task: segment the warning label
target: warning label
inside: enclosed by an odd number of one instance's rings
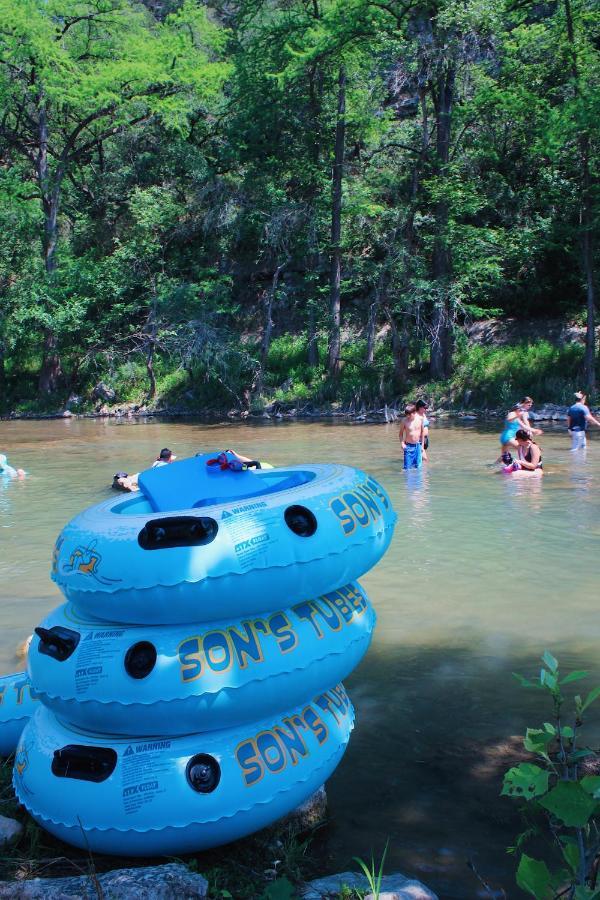
[[[124,812],[129,815],[136,813],[143,807],[150,805],[157,797],[166,792],[166,787],[161,784],[161,776],[168,772],[170,767],[169,757],[163,752],[171,748],[171,741],[156,741],[139,744],[128,745],[123,754],[122,763],[122,795]]]
[[[256,503],[234,509],[226,520],[223,514],[222,524],[226,529],[233,543],[233,547],[242,573],[252,568],[267,565],[267,556],[277,542],[276,531],[277,512],[262,512],[257,516],[255,510],[259,507],[266,507],[265,503]]]
[[[75,662],[75,691],[78,696],[84,695],[101,681],[106,680],[109,676],[112,665],[122,655],[123,649],[118,639],[125,634],[125,630],[89,632],[80,645]]]

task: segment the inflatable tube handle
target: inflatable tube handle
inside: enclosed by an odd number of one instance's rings
[[[55,626],[49,629],[39,626],[34,629],[34,631],[40,639],[38,650],[41,654],[49,656],[61,662],[67,660],[72,654],[78,645],[80,638],[80,633],[59,626]]]
[[[55,776],[99,783],[108,779],[114,770],[117,763],[117,754],[114,749],[101,747],[70,744],[54,752],[51,770]]]

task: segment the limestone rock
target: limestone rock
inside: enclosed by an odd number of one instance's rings
[[[0,815],[0,848],[8,846],[11,843],[19,838],[23,831],[23,827],[17,820]]]
[[[110,402],[114,401],[116,397],[116,392],[102,381],[100,381],[94,388],[92,392],[92,398],[95,400],[100,400]]]
[[[16,882],[0,882],[0,898],[14,900],[65,900],[70,897],[79,900],[94,900],[100,896],[105,900],[190,900],[207,897],[208,882],[200,875],[191,873],[184,864],[168,864],[154,867],[122,869],[95,876],[84,876],[61,878],[38,878]]]
[[[317,879],[305,884],[300,894],[302,900],[336,900],[344,887],[363,891],[368,890],[369,885],[365,876],[361,874],[350,872],[345,872],[339,874]],[[438,900],[437,896],[428,888],[418,880],[405,877],[399,873],[382,876],[380,898],[387,900],[434,900]]]
[[[323,785],[303,803],[285,817],[274,824],[277,829],[287,825],[300,832],[310,830],[323,822],[326,817],[327,807],[327,798],[325,787]]]

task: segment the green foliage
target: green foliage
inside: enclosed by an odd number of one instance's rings
[[[416,6],[360,0],[242,0],[232,6],[175,0],[158,5],[122,0],[0,0],[0,102],[0,401],[6,408],[32,404],[51,336],[59,364],[54,405],[74,391],[89,400],[95,381],[107,374],[123,399],[175,402],[192,393],[192,405],[260,407],[266,399],[292,403],[339,401],[356,406],[394,400],[425,381],[441,315],[459,345],[450,378],[430,385],[431,393],[487,406],[504,405],[522,392],[543,400],[563,400],[582,379],[583,358],[579,346],[558,348],[542,342],[510,348],[465,348],[460,332],[465,321],[488,316],[580,318],[592,272],[582,269],[582,239],[599,225],[600,15],[590,0],[570,0],[571,28],[564,3],[547,6],[447,0]],[[340,66],[347,77],[342,196],[342,373],[334,382],[324,376],[329,334],[332,178]],[[262,372],[265,303],[279,271],[272,312],[274,338]],[[406,341],[406,359],[393,359],[389,336],[382,329],[392,321]],[[377,342],[374,364],[366,363],[367,325],[372,308]],[[450,75],[451,108],[442,112],[438,80]],[[309,335],[318,335],[319,365],[308,366]],[[449,146],[439,141],[447,117]]]
[[[527,394],[534,396],[537,402],[549,401],[566,402],[572,395],[580,378],[584,347],[578,344],[569,344],[562,347],[555,347],[546,340],[531,343],[502,347],[471,345],[458,353],[456,370],[453,380],[456,391],[461,395],[467,390],[471,391],[471,401],[472,405],[509,406],[515,402],[515,398]]]
[[[517,839],[517,851],[520,855],[516,876],[518,886],[538,900],[565,896],[584,898],[598,897],[599,893],[595,887],[595,862],[600,851],[600,776],[586,774],[584,759],[595,754],[580,743],[584,712],[600,695],[600,687],[593,688],[583,699],[578,693],[572,700],[571,724],[566,724],[564,688],[587,677],[587,672],[578,670],[561,677],[558,661],[547,649],[542,656],[542,666],[538,679],[529,679],[515,673],[517,679],[524,688],[542,690],[552,701],[553,721],[544,723],[541,728],[527,729],[524,744],[525,749],[538,757],[539,764],[523,762],[512,768],[505,774],[502,794],[521,801],[528,828]],[[523,845],[541,836],[549,837],[558,868],[550,869],[546,861],[533,858],[523,852]]]
[[[370,865],[366,863],[361,858],[353,857],[354,860],[360,867],[367,880],[370,893],[373,894],[374,900],[379,900],[384,867],[389,845],[389,839],[387,840],[378,868],[376,866],[373,854],[371,857]]]

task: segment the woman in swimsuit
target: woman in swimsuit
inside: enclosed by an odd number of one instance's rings
[[[516,433],[515,437],[518,448],[518,460],[521,470],[540,475],[543,475],[542,455],[541,448],[533,441],[529,432],[523,429],[519,429]]]
[[[500,442],[502,446],[502,453],[506,452],[511,448],[517,448],[516,433],[520,428],[533,435],[543,434],[541,430],[532,427],[529,421],[529,412],[534,404],[532,398],[526,396],[518,403],[507,414],[504,425],[504,429],[500,437]]]

